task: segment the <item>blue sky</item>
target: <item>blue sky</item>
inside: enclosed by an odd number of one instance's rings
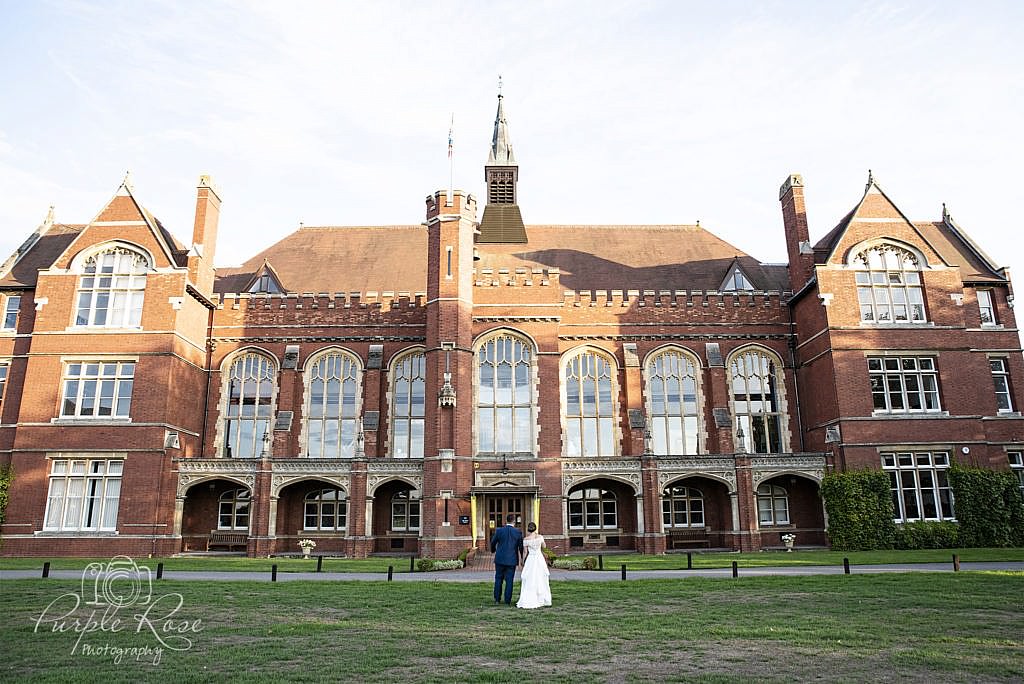
[[[997,261],[1024,279],[1020,211],[1024,97],[1024,3],[1014,2],[487,2],[230,2],[208,1],[34,2],[0,0],[0,253],[10,254],[54,206],[58,222],[90,221],[131,169],[136,195],[184,243],[190,240],[197,176],[211,174],[224,198],[217,263],[236,264],[299,226],[418,224],[427,194],[448,184],[447,136],[450,117],[455,114],[455,186],[483,195],[483,169],[494,118],[497,78],[501,73],[514,150],[520,163],[520,203],[526,223],[674,224],[696,222],[765,262],[785,261],[777,188],[791,171],[803,174],[812,241],[824,235],[861,197],[869,168],[892,199],[914,220],[937,220],[944,201],[959,224]]]

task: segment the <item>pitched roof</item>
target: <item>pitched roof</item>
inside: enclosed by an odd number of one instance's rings
[[[528,226],[529,244],[479,244],[476,268],[560,269],[560,283],[567,288],[579,290],[610,289],[668,289],[717,290],[735,259],[758,290],[785,290],[789,286],[786,266],[763,264],[699,226]],[[427,230],[421,226],[406,226],[302,228],[249,259],[240,267],[217,269],[216,292],[242,292],[267,260],[272,263],[283,285],[293,292],[401,291],[422,293],[426,288]]]
[[[26,251],[18,257],[12,268],[0,278],[0,286],[21,286],[34,288],[38,277],[38,270],[50,267],[78,235],[85,226],[54,223],[42,232],[32,245],[27,244],[39,233],[33,234],[23,247]]]

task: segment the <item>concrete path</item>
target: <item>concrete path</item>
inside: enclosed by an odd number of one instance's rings
[[[395,571],[392,580],[400,582],[416,581],[476,583],[493,581],[493,571],[470,569],[454,571],[417,572],[413,573]],[[165,571],[162,578],[170,580],[199,581],[254,581],[267,582],[271,580],[270,561],[266,572]],[[841,566],[767,567],[738,567],[738,577],[777,576],[832,575],[845,573]],[[732,568],[680,570],[631,570],[627,569],[627,579],[683,579],[695,577],[718,578],[732,578]],[[278,572],[277,581],[387,581],[387,573]],[[953,572],[952,562],[940,563],[874,565],[851,566],[851,574],[867,574],[921,572]],[[550,581],[621,581],[621,568],[600,571],[572,571],[551,569]],[[961,571],[1009,571],[1024,572],[1024,562],[961,562]],[[41,569],[33,570],[0,570],[0,583],[4,580],[41,578]],[[82,571],[52,570],[48,577],[58,579],[81,579]],[[155,579],[155,559],[147,562]]]

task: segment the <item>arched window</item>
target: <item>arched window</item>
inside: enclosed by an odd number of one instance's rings
[[[308,393],[306,456],[313,458],[351,458],[354,454],[357,435],[359,408],[358,402],[359,386],[359,369],[357,361],[350,355],[332,351],[316,359],[307,372]]]
[[[424,458],[424,412],[425,390],[425,355],[420,352],[405,355],[395,364],[393,374],[391,418],[392,432],[392,449],[391,454],[393,458]]]
[[[345,530],[347,522],[347,494],[339,488],[327,488],[310,492],[305,498],[304,525],[304,530]]]
[[[922,322],[926,321],[919,260],[910,250],[887,244],[871,247],[857,254],[851,263],[857,268],[856,279],[862,321],[881,323],[904,322]]]
[[[239,488],[226,491],[220,495],[219,504],[218,529],[227,530],[249,530],[251,495],[248,489]]]
[[[263,449],[263,440],[270,426],[275,379],[274,367],[269,358],[255,352],[249,352],[240,355],[233,360],[228,373],[226,388],[225,433],[224,456],[241,458],[261,457]]]
[[[532,411],[531,350],[527,343],[511,335],[503,334],[484,343],[477,352],[478,375],[477,416],[478,451],[484,453],[533,452]]]
[[[570,493],[568,499],[569,529],[593,530],[616,529],[618,525],[617,518],[617,500],[615,494],[608,490],[597,488],[580,488]]]
[[[140,327],[146,279],[146,274],[150,269],[149,261],[143,254],[118,245],[97,253],[87,258],[82,265],[82,273],[78,284],[76,326],[131,327]]]
[[[759,526],[778,526],[790,524],[788,494],[784,488],[776,485],[762,484],[757,488],[757,501],[759,522]]]
[[[695,362],[687,354],[674,350],[660,353],[647,362],[647,390],[653,453],[660,455],[683,455],[699,453],[698,436],[698,407],[697,396],[698,388]]]
[[[778,367],[776,360],[767,353],[756,350],[749,350],[734,356],[730,362],[730,373],[734,414],[736,419],[737,435],[741,429],[746,449],[753,453],[780,453],[783,449],[782,431],[784,426],[784,416],[780,407]]]
[[[663,522],[665,528],[705,527],[704,511],[704,500],[702,492],[696,489],[683,486],[669,486],[664,489],[662,498]]]
[[[392,496],[391,505],[391,531],[396,532],[420,531],[420,491],[415,489],[406,489],[397,492]]]
[[[567,361],[564,372],[566,449],[567,456],[614,456],[616,452],[614,442],[612,365],[608,359],[594,352],[584,350]]]

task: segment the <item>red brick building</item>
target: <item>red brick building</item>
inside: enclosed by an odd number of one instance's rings
[[[302,228],[234,269],[214,269],[220,196],[205,176],[200,180],[191,245],[179,243],[138,201],[127,181],[91,222],[74,226],[47,220],[0,269],[3,327],[0,333],[0,464],[13,464],[15,476],[2,530],[4,555],[162,555],[211,548],[239,548],[251,554],[296,553],[298,538],[314,538],[318,552],[354,555],[398,551],[450,558],[469,546],[485,548],[490,531],[508,512],[537,523],[554,549],[632,549],[649,553],[692,546],[750,550],[781,545],[781,535],[794,532],[799,545],[827,544],[819,483],[829,469],[868,467],[890,470],[898,521],[953,518],[946,470],[953,461],[1023,472],[1022,361],[1009,278],[945,213],[936,221],[910,221],[871,178],[853,210],[816,244],[810,243],[801,176],[789,176],[779,192],[790,265],[763,264],[696,225],[525,225],[517,196],[518,169],[500,99],[486,170],[486,206],[460,190],[427,196],[424,222],[400,226]]]

